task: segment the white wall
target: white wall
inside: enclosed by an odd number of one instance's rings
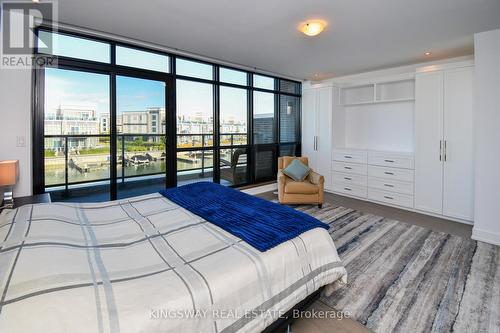
[[[345,106],[345,147],[362,149],[404,152],[414,152],[414,102],[401,102],[399,103],[391,103],[349,106]]]
[[[476,110],[477,114],[475,127],[476,136],[475,149],[476,153],[475,180],[475,221],[472,238],[500,245],[500,216],[499,212],[500,194],[500,29],[476,34],[475,39]]]
[[[14,197],[31,195],[32,191],[31,136],[31,107],[32,103],[31,90],[32,86],[31,81],[32,75],[31,70],[11,69],[0,69],[0,160],[7,160],[14,159],[19,160],[19,181],[14,190]],[[18,147],[17,137],[24,137],[25,142],[24,147]]]

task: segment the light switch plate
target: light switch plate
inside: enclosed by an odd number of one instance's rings
[[[17,136],[17,144],[16,142],[17,147],[25,147],[26,143],[25,140],[25,136]]]

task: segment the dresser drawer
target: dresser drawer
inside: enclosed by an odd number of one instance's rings
[[[333,161],[332,163],[332,167],[333,171],[339,172],[350,173],[354,174],[367,175],[367,165],[365,164],[348,163],[342,162]]]
[[[375,152],[368,152],[368,164],[373,165],[389,167],[401,168],[410,169],[414,169],[414,158],[412,154],[395,153]]]
[[[333,182],[336,183],[343,183],[361,186],[367,186],[367,176],[363,175],[352,174],[340,172],[333,172]]]
[[[334,182],[333,185],[333,191],[343,193],[362,198],[366,198],[367,196],[367,187],[366,187],[350,184],[339,182]]]
[[[399,181],[391,179],[385,179],[370,177],[368,180],[368,186],[371,188],[387,191],[410,195],[413,195],[414,191],[414,184],[411,182],[407,182]]]
[[[368,198],[375,201],[378,201],[404,207],[413,208],[413,196],[385,191],[369,188],[368,191]]]
[[[348,150],[338,149],[334,149],[333,152],[333,160],[338,161],[344,162],[355,163],[366,164],[367,162],[367,152],[365,151]]]
[[[374,166],[369,165],[368,168],[368,175],[371,177],[375,177],[379,178],[396,180],[410,182],[414,182],[414,171],[412,170],[393,168]]]

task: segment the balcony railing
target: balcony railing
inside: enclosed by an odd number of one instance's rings
[[[46,135],[45,140],[45,181],[46,187],[66,187],[73,185],[109,181],[111,168],[110,136],[96,135]],[[123,183],[128,179],[138,177],[152,177],[166,174],[166,159],[165,134],[117,134],[117,176],[119,181]],[[190,142],[192,145],[178,145],[177,158],[177,164],[178,174],[188,177],[198,175],[203,179],[212,172],[214,167],[212,143],[213,134],[177,134],[178,142]],[[247,135],[243,133],[222,133],[221,138],[221,150],[227,150],[231,152],[239,145],[246,145]],[[223,156],[220,167],[229,167],[231,163],[231,156]],[[246,156],[238,161],[238,165],[246,165]]]

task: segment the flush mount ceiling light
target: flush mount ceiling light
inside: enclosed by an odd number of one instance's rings
[[[307,21],[300,24],[299,29],[301,32],[308,36],[315,36],[321,33],[324,29],[327,23],[321,20],[309,20],[311,21]]]
[[[424,53],[427,57],[428,56],[432,55],[432,52],[426,52]]]

